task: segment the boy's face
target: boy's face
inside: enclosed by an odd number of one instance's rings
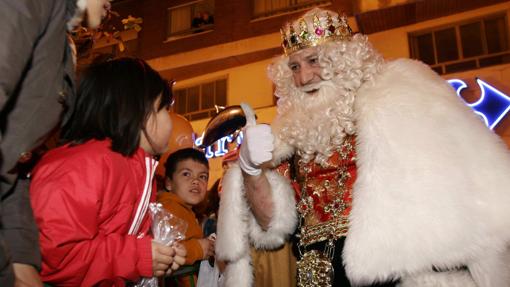
[[[166,178],[165,183],[167,189],[174,193],[183,200],[186,205],[190,207],[198,204],[204,200],[206,195],[209,172],[208,168],[204,165],[191,159],[187,159],[178,163],[172,178]]]

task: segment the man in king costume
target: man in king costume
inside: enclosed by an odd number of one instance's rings
[[[407,59],[386,61],[372,48],[365,35],[352,33],[345,18],[334,12],[315,8],[282,29],[284,55],[275,60],[267,71],[275,86],[278,99],[277,116],[272,125],[257,125],[249,108],[245,107],[247,121],[238,164],[228,170],[223,181],[223,192],[219,215],[216,256],[229,262],[225,273],[227,286],[250,286],[253,282],[248,245],[266,249],[279,247],[294,234],[298,260],[298,286],[432,286],[493,287],[510,286],[510,269],[508,246],[510,239],[510,154],[502,140],[484,125],[478,117],[456,94],[450,85],[423,63]]]

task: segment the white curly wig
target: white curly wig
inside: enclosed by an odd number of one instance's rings
[[[357,91],[363,84],[372,82],[375,76],[381,69],[384,60],[380,54],[372,47],[365,35],[355,34],[351,40],[331,41],[310,49],[317,49],[319,62],[322,69],[321,77],[323,81],[317,95],[312,96],[302,91],[295,85],[292,72],[288,65],[289,61],[289,56],[282,56],[276,59],[268,68],[268,75],[276,87],[275,95],[279,98],[277,104],[277,116],[273,125],[273,130],[278,139],[295,148],[299,156],[306,162],[314,159],[316,163],[325,166],[327,160],[342,142],[345,136],[355,134],[356,130],[353,115],[353,105]],[[317,8],[307,13],[317,13]]]

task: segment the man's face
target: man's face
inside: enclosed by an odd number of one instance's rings
[[[319,58],[317,48],[311,47],[312,48],[307,48],[294,53],[289,56],[289,67],[291,70],[293,75],[293,79],[296,86],[297,87],[304,92],[310,95],[316,94],[319,89],[319,85],[323,80],[321,76],[321,69],[319,62]]]

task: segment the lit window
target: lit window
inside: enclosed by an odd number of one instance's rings
[[[214,0],[203,0],[199,1],[196,1],[173,7],[168,9],[168,18],[167,37],[168,39],[177,38],[198,33],[212,30],[214,27]]]
[[[215,105],[222,106],[226,106],[227,102],[227,78],[216,80],[189,87],[174,90],[175,99],[174,110],[175,112],[184,116],[189,120],[196,120],[210,117],[215,114]]]
[[[444,74],[468,70],[510,62],[510,50],[508,46],[508,33],[506,24],[507,22],[505,15],[494,15],[485,18],[467,21],[448,26],[421,32],[417,32],[410,34],[410,41],[411,57],[423,61],[429,65],[440,74]]]

